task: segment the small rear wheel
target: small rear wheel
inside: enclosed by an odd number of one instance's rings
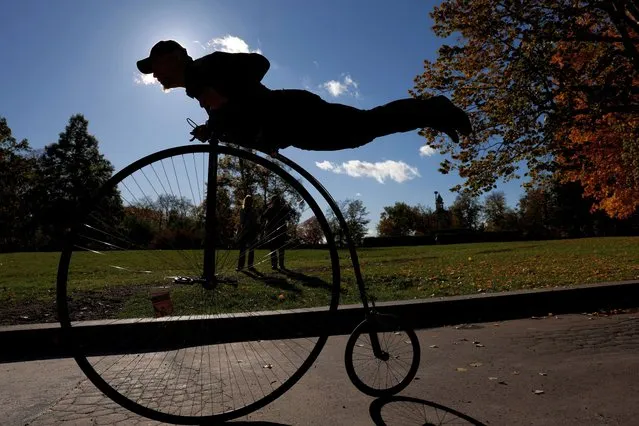
[[[357,389],[370,396],[378,397],[394,395],[407,387],[415,376],[420,362],[420,345],[416,333],[402,324],[396,316],[385,314],[374,314],[357,326],[351,335],[347,343],[345,353],[345,365],[348,376]],[[374,340],[378,339],[380,352],[375,355]]]

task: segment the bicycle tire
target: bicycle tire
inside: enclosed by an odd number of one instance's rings
[[[345,365],[348,377],[356,388],[367,395],[375,397],[384,397],[393,395],[403,390],[411,383],[415,376],[419,367],[421,354],[419,340],[414,330],[403,325],[397,317],[393,315],[374,313],[374,319],[368,318],[361,322],[354,330],[348,339],[345,351]],[[354,363],[355,349],[358,339],[372,331],[376,332],[380,332],[382,327],[386,330],[390,330],[395,335],[405,333],[409,340],[403,340],[404,344],[411,344],[412,356],[409,368],[398,383],[390,386],[379,387],[375,387],[367,383],[356,370]],[[370,353],[371,359],[375,358],[371,347],[363,350]],[[384,361],[377,359],[377,371]],[[389,352],[390,360],[398,358]],[[357,346],[365,347],[363,344]],[[390,369],[386,364],[386,368]]]
[[[115,402],[134,413],[158,421],[179,424],[196,424],[225,421],[246,415],[274,401],[291,388],[314,363],[330,335],[328,330],[322,331],[312,349],[302,364],[289,378],[272,392],[262,398],[232,411],[223,412],[219,414],[188,416],[163,412],[142,405],[119,392],[100,375],[88,360],[87,354],[83,353],[82,342],[77,341],[69,312],[67,287],[69,275],[69,267],[74,249],[74,242],[83,226],[83,222],[88,216],[94,206],[128,176],[155,162],[180,155],[197,153],[213,155],[222,154],[232,156],[252,162],[272,172],[296,190],[308,205],[317,218],[326,237],[332,235],[327,221],[319,206],[306,189],[285,170],[273,162],[254,153],[224,145],[186,145],[167,149],[151,154],[132,163],[113,176],[89,202],[79,209],[79,213],[67,236],[58,266],[56,293],[58,316],[64,341],[71,350],[76,362],[87,377],[98,389]],[[326,242],[330,256],[332,284],[328,314],[333,314],[337,310],[340,292],[340,275],[339,258],[333,238],[327,238]]]

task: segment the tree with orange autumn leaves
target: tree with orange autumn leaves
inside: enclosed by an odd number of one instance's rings
[[[593,209],[604,209],[610,216],[622,218],[632,215],[639,206],[639,3],[635,0],[446,0],[431,12],[435,34],[453,41],[440,47],[436,61],[424,61],[424,72],[416,78],[413,97],[445,93],[470,113],[476,133],[456,144],[427,129],[423,131],[429,145],[450,157],[442,162],[440,170],[445,174],[456,169],[465,182],[452,190],[468,189],[476,193],[493,189],[499,177],[507,180],[517,177],[522,165],[527,169],[525,175],[533,185],[550,178],[563,182],[579,182],[584,188],[584,195],[594,199]]]

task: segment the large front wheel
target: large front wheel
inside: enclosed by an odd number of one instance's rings
[[[253,153],[225,146],[189,145],[157,152],[122,169],[84,206],[68,238],[59,263],[57,286],[58,312],[62,330],[72,348],[78,365],[97,388],[120,405],[138,414],[163,422],[192,424],[223,421],[247,414],[275,400],[296,383],[314,362],[328,338],[327,321],[338,307],[340,278],[339,259],[326,217],[304,186],[276,163]],[[239,211],[248,194],[253,198],[254,221],[246,221]],[[208,202],[215,194],[215,204]]]

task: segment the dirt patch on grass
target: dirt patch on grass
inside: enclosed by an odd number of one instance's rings
[[[100,291],[75,291],[68,298],[68,311],[72,321],[83,320],[116,319],[130,297],[143,292],[147,294],[153,286],[116,286],[106,288]],[[13,325],[58,322],[57,306],[54,297],[50,300],[26,300],[19,302],[11,302],[3,306],[0,310],[0,325]]]
[[[44,323],[57,322],[56,308],[55,301],[32,300],[34,301],[12,302],[6,303],[0,310],[0,325],[14,325],[38,323]]]

